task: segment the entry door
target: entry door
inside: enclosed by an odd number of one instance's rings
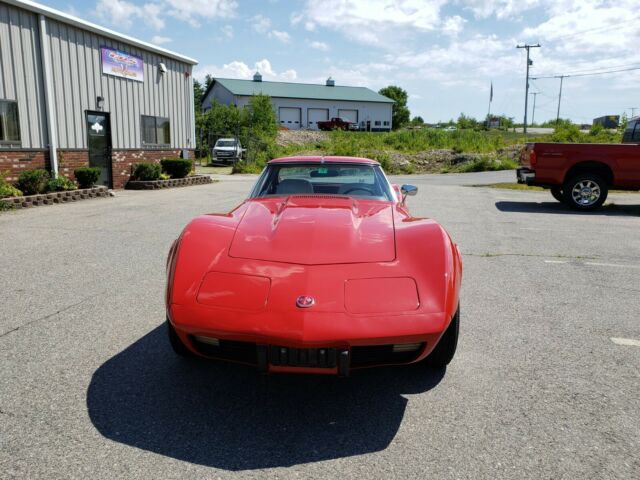
[[[111,142],[110,119],[108,113],[100,112],[91,112],[87,111],[86,116],[88,139],[88,146],[89,166],[100,168],[102,172],[96,184],[106,186],[112,188],[111,155]]]

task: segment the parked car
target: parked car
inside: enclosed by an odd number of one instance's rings
[[[189,223],[171,247],[167,261],[166,309],[170,344],[177,355],[204,357],[253,365],[263,372],[285,372],[348,375],[351,370],[371,366],[420,362],[440,368],[450,363],[456,349],[459,325],[459,297],[461,278],[461,256],[455,243],[435,220],[411,217],[406,205],[406,197],[418,193],[415,185],[391,186],[377,161],[347,157],[293,157],[270,161],[245,201],[229,213],[201,215]]]
[[[623,144],[618,145],[602,144],[569,144],[547,143],[528,143],[522,153],[522,167],[516,170],[518,183],[548,188],[555,199],[581,211],[589,211],[597,209],[602,206],[607,197],[609,189],[630,190],[640,190],[640,116],[629,121],[623,136]]]
[[[328,131],[337,129],[342,130],[358,130],[358,124],[342,118],[338,117],[334,117],[327,121],[318,121],[317,125],[320,130]]]
[[[233,162],[241,160],[243,152],[242,146],[239,140],[235,138],[219,138],[216,142],[212,150],[212,157],[214,161],[221,162]]]

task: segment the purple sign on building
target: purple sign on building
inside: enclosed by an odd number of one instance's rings
[[[143,61],[141,57],[131,55],[121,51],[105,47],[101,47],[102,73],[130,79],[136,81],[143,82],[144,76]]]

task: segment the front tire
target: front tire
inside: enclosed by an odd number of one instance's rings
[[[605,180],[601,177],[595,174],[589,173],[583,173],[575,176],[567,180],[564,185],[563,192],[564,200],[566,204],[579,211],[592,211],[601,207],[604,203],[608,194],[608,186]]]
[[[450,363],[454,356],[456,351],[459,333],[459,322],[460,310],[459,306],[451,321],[449,326],[432,352],[428,355],[424,361],[428,367],[437,368],[444,368]]]
[[[195,357],[195,355],[184,345],[182,341],[176,333],[174,328],[171,324],[167,318],[167,325],[169,341],[172,348],[175,354],[182,357],[189,358]]]

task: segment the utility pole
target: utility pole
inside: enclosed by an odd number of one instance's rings
[[[533,95],[533,109],[531,122],[532,126],[535,122],[535,116],[536,100],[536,96],[541,92],[533,92],[529,94],[532,95]]]
[[[530,59],[530,48],[540,48],[540,44],[531,45],[525,44],[523,45],[518,45],[515,47],[519,49],[521,48],[525,48],[527,52],[526,75],[525,100],[524,123],[524,134],[528,133],[527,132],[527,119],[528,101],[529,79],[529,69],[533,62]]]
[[[560,78],[560,84],[558,102],[557,112],[556,125],[558,124],[560,116],[560,109],[562,93],[563,81],[563,79],[569,77],[569,75],[562,75],[554,77],[556,78]]]
[[[640,107],[629,107],[631,110],[631,118],[635,117],[635,110],[640,108]]]

